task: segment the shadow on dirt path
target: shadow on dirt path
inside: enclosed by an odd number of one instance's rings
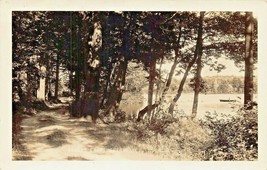
[[[19,154],[13,154],[13,160],[161,160],[157,156],[139,152],[133,150],[129,147],[134,145],[134,142],[131,142],[131,136],[126,133],[122,133],[125,131],[117,124],[107,125],[100,123],[95,124],[91,122],[90,116],[89,118],[74,119],[70,117],[69,113],[66,106],[57,105],[46,111],[42,111],[33,116],[24,119],[21,124],[22,130],[20,136],[21,137],[20,141],[22,150]]]

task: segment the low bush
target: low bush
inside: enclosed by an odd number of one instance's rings
[[[136,145],[137,149],[146,152],[148,152],[163,156],[163,157],[168,159],[185,160],[202,160],[204,151],[206,147],[210,145],[212,139],[210,135],[207,130],[203,128],[199,122],[189,119],[174,119],[169,116],[165,116],[160,119],[156,119],[150,123],[144,122],[137,124],[130,124],[128,128],[131,132],[131,134],[136,136]]]
[[[257,157],[258,151],[258,130],[257,107],[252,110],[248,110],[240,109],[237,113],[237,115],[228,115],[215,113],[207,115],[205,120],[202,122],[203,126],[208,127],[211,131],[212,135],[215,137],[213,142],[205,152],[205,158],[203,159],[210,160],[256,160],[258,156]]]
[[[231,115],[214,113],[209,113],[204,120],[193,120],[189,117],[182,116],[174,118],[167,116],[156,117],[152,122],[144,121],[139,123],[133,122],[126,125],[127,130],[135,137],[135,144],[134,148],[141,151],[148,152],[163,156],[165,158],[179,160],[253,160],[257,159],[258,147],[258,139],[257,108],[249,111],[240,108],[235,115]]]

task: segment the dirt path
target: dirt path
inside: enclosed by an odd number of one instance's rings
[[[24,155],[24,159],[35,160],[160,160],[160,157],[150,154],[136,151],[128,147],[135,145],[131,141],[130,137],[123,133],[123,130],[116,125],[94,124],[90,120],[84,119],[74,119],[70,117],[65,108],[56,108],[44,111],[38,113],[34,116],[23,119],[21,126],[23,128],[20,137]],[[15,153],[14,160],[18,159]]]

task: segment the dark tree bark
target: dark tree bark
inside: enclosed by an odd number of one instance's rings
[[[46,77],[45,82],[46,80],[45,85],[45,93],[46,97],[45,100],[49,100],[51,99],[51,95],[48,94],[51,94],[50,87],[51,87],[50,80],[51,73],[50,75],[51,70],[50,72],[51,69],[50,64],[50,60],[47,60],[46,66],[47,70],[46,73]]]
[[[70,24],[71,28],[69,37],[70,39],[69,55],[70,61],[70,65],[71,65],[70,69],[69,78],[69,85],[71,97],[73,94],[73,89],[74,91],[73,82],[73,71],[74,73],[73,66],[73,50],[72,52],[73,48],[72,42],[73,40],[73,35],[72,20],[72,12],[70,12]]]
[[[178,39],[176,43],[176,47],[174,48],[175,56],[173,63],[173,64],[168,75],[168,77],[165,85],[162,92],[161,96],[159,98],[159,102],[158,100],[159,106],[157,109],[161,109],[159,108],[163,105],[162,104],[165,100],[167,94],[171,85],[173,77],[176,67],[179,62],[178,58],[179,58],[180,42],[182,34],[181,27],[179,29],[179,34]]]
[[[120,88],[117,100],[118,105],[120,104],[122,97],[125,86],[126,78],[126,74],[128,65],[128,61],[126,59],[126,61],[122,63],[122,67],[121,78],[121,84],[119,90]]]
[[[128,68],[128,62],[132,55],[130,47],[131,47],[130,32],[128,28],[128,27],[130,23],[128,23],[125,28],[124,27],[120,34],[121,34],[122,39],[122,45],[119,49],[120,54],[115,57],[112,58],[111,61],[108,65],[107,76],[106,87],[105,85],[103,97],[101,102],[101,106],[103,106],[106,108],[112,109],[114,113],[115,112],[116,112],[120,104],[122,97],[124,89],[126,76],[127,66]]]
[[[121,70],[120,85],[119,92],[117,100],[117,104],[119,105],[121,101],[125,86],[126,76],[126,74],[128,66],[128,62],[132,57],[132,53],[130,47],[131,49],[132,43],[130,30],[131,28],[129,27],[133,24],[133,20],[131,18],[126,29],[125,27],[123,31],[122,32],[122,55],[124,58],[124,59],[121,64]]]
[[[100,74],[99,67],[89,67],[88,69],[88,73],[85,85],[85,91],[84,95],[80,100],[83,102],[81,106],[82,110],[82,115],[84,116],[91,115],[93,122],[95,122],[98,117],[99,119],[99,108],[100,110],[99,101],[99,80]]]
[[[54,97],[57,101],[58,97],[59,85],[59,67],[60,63],[59,60],[59,56],[57,56],[56,65],[56,73],[55,88],[55,93]]]
[[[182,93],[184,84],[185,84],[186,79],[189,73],[189,72],[196,61],[196,60],[198,57],[198,51],[197,53],[199,45],[198,44],[202,43],[200,42],[202,38],[202,34],[200,37],[200,31],[198,31],[198,36],[196,44],[196,48],[195,50],[193,59],[189,63],[186,69],[180,84],[178,89],[177,92],[177,93],[173,99],[173,100],[170,105],[169,108],[168,112],[172,115],[173,115],[174,108],[176,103],[179,99]],[[199,20],[200,24],[201,23],[203,18],[200,17]],[[199,23],[199,28],[201,27],[202,30],[202,27]]]
[[[161,78],[162,79],[161,75],[162,73],[161,74],[163,62],[164,57],[163,59],[163,56],[160,60],[160,65],[158,70],[159,70],[157,74],[158,75],[155,83],[156,85],[156,90],[155,99],[155,103],[160,103],[161,98],[160,93],[161,88],[162,90],[162,82]]]
[[[191,68],[195,62],[196,61],[196,57],[194,57],[192,61],[191,61],[187,67],[187,68],[180,83],[179,87],[177,91],[177,93],[173,99],[173,100],[170,105],[169,108],[168,112],[172,115],[173,115],[174,108],[176,103],[179,99],[182,93],[184,84],[185,84],[185,82],[190,70],[191,70]]]
[[[201,59],[202,61],[202,55],[203,41],[202,37],[203,31],[203,23],[204,13],[206,12],[200,12],[199,24],[198,33],[198,42],[199,42],[196,47],[197,50],[194,52],[197,52],[197,56],[198,56],[196,63],[197,64],[195,80],[194,95],[193,105],[192,110],[192,118],[195,118],[197,114],[198,102],[198,101],[200,90],[201,76],[202,64]]]
[[[152,111],[153,99],[154,85],[155,81],[156,69],[156,61],[155,59],[151,59],[150,61],[149,76],[149,80],[148,95],[148,108],[147,113],[149,117],[150,122],[153,117]]]
[[[249,110],[253,108],[253,103],[252,105],[253,99],[253,56],[252,39],[254,26],[252,12],[246,12],[245,32],[245,70],[244,89],[244,102],[245,108]]]
[[[80,31],[80,25],[78,24],[77,28],[76,39],[77,43],[76,48],[76,54],[77,64],[75,75],[76,80],[75,85],[75,94],[76,94],[75,96],[76,100],[79,100],[81,91],[81,74],[82,68],[81,70],[82,63],[83,61],[81,60],[80,49],[81,44],[80,43],[81,32]],[[75,21],[79,23],[79,19],[77,15],[77,21]]]
[[[147,106],[145,106],[138,114],[137,122],[138,120],[138,122],[142,120],[143,116],[147,113],[150,122],[153,118],[153,114],[154,109],[158,107],[158,103],[153,104],[153,94],[156,72],[156,61],[155,59],[151,59],[150,62],[149,73],[149,77],[148,94],[148,102]]]
[[[91,115],[93,122],[96,122],[96,119],[99,118],[99,88],[100,66],[100,62],[98,52],[99,48],[101,48],[101,38],[102,40],[101,31],[101,26],[98,22],[97,17],[92,18],[94,25],[94,33],[93,38],[88,38],[89,42],[85,42],[90,46],[83,47],[89,49],[83,51],[84,55],[89,55],[86,57],[82,58],[81,51],[82,41],[80,38],[82,29],[86,30],[84,25],[80,24],[87,24],[85,21],[79,18],[75,39],[77,43],[74,54],[76,55],[77,65],[75,71],[75,84],[76,100],[72,104],[70,108],[73,116],[79,117],[84,116]],[[84,77],[85,86],[84,84],[84,92],[81,97],[81,81]],[[83,77],[82,76],[81,72],[83,72]],[[83,64],[84,68],[81,68]]]
[[[75,71],[75,81],[76,79],[75,84],[75,99],[78,100],[79,100],[81,91],[81,84],[80,69],[80,64],[81,66],[80,61],[78,61],[78,66]]]
[[[178,63],[178,49],[175,49],[175,56],[173,64],[169,73],[167,81],[162,93],[162,94],[159,100],[159,103],[163,102],[166,96],[171,84],[174,73],[175,70]]]
[[[116,62],[109,80],[108,81],[109,86],[107,94],[107,100],[105,104],[105,107],[109,110],[105,113],[108,114],[110,110],[111,111],[115,114],[115,113],[118,108],[122,97],[123,91],[123,87],[125,84],[125,80],[128,62],[125,58],[126,57],[121,57],[121,59],[120,60]]]
[[[73,72],[74,71],[70,70],[69,75],[69,92],[72,97],[73,95]]]

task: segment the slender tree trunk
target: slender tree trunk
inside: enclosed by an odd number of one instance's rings
[[[47,60],[46,66],[47,70],[46,73],[46,77],[45,82],[46,80],[45,85],[45,90],[46,100],[50,100],[50,96],[51,98],[50,93],[51,95],[50,89],[50,85],[51,87],[50,82],[50,71],[51,73],[50,68],[50,60]]]
[[[73,71],[74,73],[73,66],[73,37],[72,33],[73,35],[73,30],[72,25],[73,27],[72,18],[73,16],[71,15],[73,15],[71,11],[70,13],[70,28],[71,26],[70,33],[70,44],[69,55],[71,68],[70,69],[69,77],[70,91],[71,97],[73,94]]]
[[[152,111],[153,99],[154,81],[155,82],[156,66],[156,61],[155,59],[151,59],[150,61],[149,76],[149,80],[148,95],[148,108],[147,113],[149,117],[150,122],[151,121],[153,117]]]
[[[79,100],[81,91],[81,75],[82,67],[81,69],[82,63],[80,63],[84,61],[81,60],[80,49],[80,36],[81,38],[80,31],[80,25],[78,24],[76,36],[77,45],[76,48],[76,52],[77,66],[75,75],[76,77],[76,91],[75,89],[76,97],[76,101]],[[76,22],[79,23],[79,19],[77,15],[77,17]]]
[[[119,90],[120,88],[119,94],[117,100],[118,106],[120,103],[122,98],[123,92],[125,88],[126,75],[128,64],[128,60],[126,60],[123,64],[122,62],[123,66],[122,64],[121,80],[121,84]]]
[[[80,78],[81,80],[80,75],[80,64],[81,66],[80,61],[78,61],[78,67],[76,68],[75,75],[75,81],[76,79],[75,84],[75,96],[76,100],[79,100],[80,96],[81,88],[81,82]]]
[[[198,52],[197,54],[198,49],[196,48],[195,50],[193,59],[189,63],[186,69],[180,84],[178,89],[177,92],[177,93],[173,99],[173,100],[170,105],[169,108],[168,112],[173,116],[173,113],[176,102],[178,101],[182,93],[184,84],[185,84],[185,82],[189,73],[189,72],[196,61],[196,60],[198,57]],[[200,37],[200,32],[198,29],[198,36],[196,44],[196,47],[200,46],[197,44],[201,43],[202,35]],[[203,18],[201,20],[201,16],[199,22],[201,23]],[[200,23],[199,26],[200,28]],[[201,27],[202,29],[202,26]]]
[[[245,70],[244,89],[244,103],[245,107],[247,110],[251,110],[253,107],[253,103],[252,105],[253,99],[253,57],[252,38],[254,26],[252,12],[246,12],[246,20],[245,25],[246,29],[245,36]]]
[[[122,61],[117,61],[117,63],[115,63],[115,65],[111,74],[109,81],[108,95],[106,96],[107,98],[106,107],[113,110],[115,112],[116,107],[117,103],[118,95],[119,97],[120,82],[121,64],[123,63],[119,63]]]
[[[116,57],[112,59],[111,63],[109,64],[108,73],[108,77],[105,90],[104,92],[104,96],[101,103],[106,106],[108,108],[114,108],[115,112],[118,108],[123,94],[123,86],[125,86],[126,73],[128,64],[128,60],[130,57],[129,46],[130,48],[130,33],[129,29],[124,29],[122,32],[122,38],[121,55]],[[106,103],[104,104],[105,98],[107,98]]]
[[[160,102],[160,98],[162,97],[159,97],[160,91],[162,87],[161,86],[161,73],[163,62],[163,56],[160,60],[160,65],[159,69],[158,78],[157,77],[158,81],[157,79],[156,84],[157,90],[156,88],[155,102],[158,103]]]
[[[103,108],[105,107],[105,104],[107,96],[109,84],[108,80],[107,80],[105,84],[102,97],[100,104],[100,107]],[[110,77],[108,76],[107,76],[106,75],[106,79],[109,79],[107,77]]]
[[[71,97],[73,94],[73,72],[74,71],[70,70],[69,75],[69,90]]]
[[[125,80],[127,68],[127,63],[128,61],[122,56],[119,62],[118,60],[114,67],[109,80],[108,82],[109,86],[110,84],[108,94],[106,97],[107,97],[107,100],[105,104],[106,108],[108,108],[108,110],[113,110],[114,114],[118,108],[122,97],[123,91],[123,87],[125,84]],[[110,113],[107,110],[106,114]]]
[[[46,80],[45,76],[42,76],[41,75],[39,82],[39,87],[37,91],[37,98],[41,100],[45,100],[45,95],[46,97],[45,92],[46,84]],[[46,73],[46,67],[42,66],[40,67],[40,71],[41,71],[43,75]]]
[[[202,55],[203,41],[202,37],[203,31],[203,23],[204,13],[206,12],[200,12],[199,28],[198,33],[198,40],[199,42],[196,47],[198,49],[194,52],[197,52],[197,55],[198,57],[196,62],[197,66],[195,81],[194,93],[194,97],[192,111],[192,118],[195,118],[197,114],[198,102],[198,101],[200,90],[201,76],[202,64],[201,59],[202,61]]]
[[[59,84],[59,64],[60,64],[59,60],[59,56],[57,56],[56,65],[56,73],[55,88],[55,95],[54,96],[57,101],[58,98]]]
[[[191,63],[190,62],[186,70],[180,83],[179,87],[177,91],[177,93],[173,99],[173,100],[170,105],[169,108],[168,112],[172,115],[173,115],[174,108],[176,103],[179,99],[182,93],[184,84],[185,84],[186,79],[193,64],[194,62],[195,64],[195,60],[193,59]]]
[[[192,116],[190,117],[195,118],[197,114],[198,102],[199,95],[200,91],[200,87],[201,75],[201,60],[200,56],[197,60],[197,71],[195,79],[194,95],[193,103],[192,112]]]
[[[181,28],[180,26],[179,31],[180,29],[178,39],[176,43],[176,48],[174,48],[175,56],[173,63],[173,64],[168,75],[166,83],[164,87],[161,95],[159,99],[159,107],[162,107],[162,104],[165,100],[167,94],[169,90],[170,86],[171,85],[174,73],[175,70],[178,63],[179,63],[178,58],[179,56],[180,42],[182,34]]]
[[[123,60],[121,62],[121,67],[120,80],[119,91],[117,99],[117,105],[119,106],[120,103],[122,98],[123,92],[125,87],[126,75],[128,64],[128,62],[131,57],[130,49],[129,49],[131,45],[131,39],[130,30],[128,29],[124,29],[122,33],[123,38],[122,39],[122,52]],[[133,21],[131,19],[128,26],[132,24]]]
[[[162,93],[162,94],[159,100],[159,103],[163,102],[166,96],[171,84],[174,73],[175,70],[178,63],[178,49],[175,49],[175,56],[173,64],[169,73],[167,81]]]

